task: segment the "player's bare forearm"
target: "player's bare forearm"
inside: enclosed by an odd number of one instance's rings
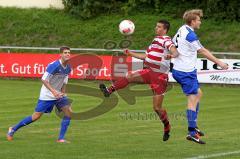
[[[130,52],[130,56],[140,59],[144,60],[146,58],[146,54],[140,53],[138,53]]]
[[[51,92],[57,99],[62,97],[63,95],[63,94],[56,91],[50,84],[47,80],[42,80],[42,82],[46,88],[50,90]]]
[[[146,58],[146,54],[141,53],[137,53],[129,51],[128,51],[127,55],[133,57],[143,60]]]
[[[213,54],[210,53],[210,51],[204,48],[202,48],[197,51],[209,60],[215,63],[220,66],[220,67],[224,69],[228,69],[228,68],[227,64],[224,63],[213,55]]]
[[[215,56],[210,53],[210,51],[204,48],[201,49],[197,51],[209,60],[217,64],[219,63],[219,61]]]
[[[170,54],[168,54],[165,56],[164,57],[165,60],[169,60],[173,58],[176,58],[179,54],[179,53],[176,48],[177,47],[173,46],[170,48]]]
[[[176,58],[179,54],[179,53],[176,48],[177,47],[173,46],[170,48],[170,52],[171,58]]]
[[[56,93],[56,90],[51,86],[47,80],[42,80],[42,82],[46,88],[48,88],[52,93]]]

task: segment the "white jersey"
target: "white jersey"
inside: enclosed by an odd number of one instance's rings
[[[174,46],[174,45],[170,37],[168,36],[156,36],[151,44],[148,48],[146,52],[146,56],[147,55],[144,62],[145,66],[151,69],[152,71],[162,73],[168,74],[168,73],[170,69],[170,60],[165,60],[164,57],[168,54],[171,47]]]
[[[179,56],[173,59],[173,61],[172,61],[174,65],[173,68],[175,70],[186,72],[191,72],[195,70],[197,68],[195,68],[197,60],[197,51],[203,47],[198,39],[197,35],[191,27],[187,25],[182,25],[184,26],[180,27],[173,39],[173,41],[179,53]]]
[[[61,90],[63,86],[63,84],[67,84],[68,80],[68,75],[70,74],[71,70],[70,66],[68,65],[65,67],[63,67],[60,60],[58,60],[53,62],[48,65],[46,71],[42,77],[42,80],[47,80],[49,83],[56,91],[61,92]],[[40,95],[39,99],[42,100],[56,100],[56,99],[49,89],[44,86],[44,83],[41,88]]]

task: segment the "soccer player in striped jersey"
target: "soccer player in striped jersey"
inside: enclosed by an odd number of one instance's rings
[[[167,141],[169,139],[170,125],[167,114],[166,110],[162,106],[165,90],[166,91],[168,80],[168,73],[170,69],[170,58],[175,58],[178,54],[177,50],[170,37],[166,35],[170,27],[170,23],[165,20],[161,20],[157,22],[155,29],[156,36],[148,48],[145,54],[139,53],[135,53],[128,50],[128,49],[124,50],[124,53],[129,56],[144,60],[145,68],[141,70],[130,72],[125,77],[115,81],[108,89],[104,84],[100,84],[100,89],[103,93],[106,98],[112,93],[117,90],[121,89],[125,87],[130,83],[142,83],[149,84],[153,92],[153,109],[157,114],[164,125],[164,130],[163,141]]]
[[[189,10],[184,13],[183,18],[186,24],[180,27],[173,39],[179,53],[179,56],[173,60],[174,65],[172,71],[173,77],[181,86],[183,91],[187,97],[188,105],[187,103],[187,108],[188,132],[187,139],[195,142],[200,144],[204,144],[206,143],[199,138],[205,134],[197,128],[197,118],[199,110],[199,102],[202,95],[202,92],[199,85],[197,78],[197,72],[195,67],[197,60],[197,53],[199,53],[206,57],[206,58],[220,66],[223,70],[228,68],[227,64],[224,63],[214,56],[205,48],[201,44],[195,31],[200,28],[201,21],[201,17],[203,16],[202,10],[197,9],[193,10]]]
[[[35,111],[32,115],[25,118],[17,124],[14,126],[9,128],[9,130],[7,134],[7,140],[11,141],[12,139],[13,141],[13,135],[21,128],[39,119],[43,114],[44,113],[50,113],[55,105],[59,110],[63,111],[64,115],[63,120],[62,118],[60,133],[57,142],[64,143],[68,143],[65,139],[65,134],[67,130],[70,123],[72,113],[69,101],[65,93],[66,85],[68,81],[68,75],[70,74],[71,70],[70,66],[68,62],[70,58],[70,48],[66,47],[61,47],[60,50],[61,54],[61,58],[53,62],[48,65],[46,71],[42,77],[42,82],[43,84],[41,88],[40,95]]]

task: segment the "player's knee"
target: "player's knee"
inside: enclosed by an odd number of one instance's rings
[[[32,120],[35,121],[41,118],[41,114],[33,114],[32,116]]]
[[[160,111],[159,110],[158,108],[154,107],[153,106],[153,110],[156,112]]]
[[[200,88],[198,91],[198,96],[199,100],[203,95],[203,93]]]
[[[73,117],[72,116],[72,114],[70,113],[65,113],[64,117],[65,116],[69,118]]]
[[[129,83],[130,81],[130,83],[133,82],[134,82],[134,75],[130,72],[128,72],[126,76],[126,77]]]
[[[62,109],[64,113],[64,116],[71,118],[72,114],[72,110],[70,106],[65,107],[64,109]]]

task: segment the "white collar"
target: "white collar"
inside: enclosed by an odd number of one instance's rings
[[[190,26],[186,24],[185,25],[191,29],[193,31],[195,30]]]
[[[61,65],[65,70],[67,66],[68,65],[64,66],[61,60],[60,58],[59,61]]]

